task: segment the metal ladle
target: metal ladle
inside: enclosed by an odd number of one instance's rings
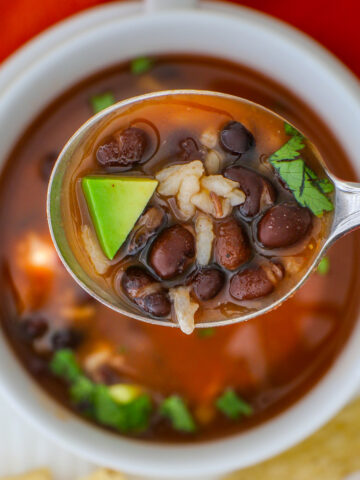
[[[102,111],[91,118],[77,130],[64,147],[59,156],[53,170],[49,183],[47,201],[47,215],[51,236],[57,252],[67,270],[82,288],[101,303],[121,314],[146,322],[158,325],[173,326],[178,326],[169,319],[156,319],[140,314],[138,309],[102,287],[87,274],[79,263],[70,246],[65,233],[61,208],[61,195],[64,176],[75,152],[94,134],[100,124],[124,108],[149,99],[170,95],[203,95],[220,97],[237,102],[245,102],[253,105],[257,108],[265,108],[238,97],[221,93],[193,90],[171,90],[148,94],[124,100]],[[314,269],[329,246],[342,236],[360,226],[360,184],[343,181],[337,178],[328,171],[322,158],[318,153],[318,160],[326,174],[334,184],[334,210],[332,223],[329,233],[317,255],[297,283],[288,290],[283,296],[272,303],[258,310],[249,312],[237,317],[202,323],[195,325],[201,328],[227,325],[250,319],[266,313],[278,306],[295,293],[306,280]],[[270,112],[285,122],[287,121],[275,113]]]

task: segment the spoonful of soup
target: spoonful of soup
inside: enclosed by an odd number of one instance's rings
[[[78,130],[64,147],[53,170],[48,192],[48,220],[54,244],[67,269],[85,290],[110,308],[139,320],[161,325],[178,326],[187,334],[196,327],[220,326],[250,319],[277,307],[302,285],[331,243],[360,224],[359,186],[336,179],[328,172],[320,155],[313,144],[283,118],[259,105],[234,96],[204,91],[178,90],[149,94],[120,102],[94,116]]]

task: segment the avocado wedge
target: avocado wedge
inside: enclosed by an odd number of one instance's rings
[[[82,179],[82,187],[99,242],[106,256],[111,260],[125,241],[130,232],[151,198],[158,184],[156,180],[150,178],[110,176],[87,176]]]

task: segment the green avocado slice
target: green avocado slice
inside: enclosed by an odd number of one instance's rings
[[[111,176],[87,176],[82,179],[82,187],[94,226],[101,246],[106,256],[111,260],[124,242],[152,196],[158,184],[156,180],[148,178]]]

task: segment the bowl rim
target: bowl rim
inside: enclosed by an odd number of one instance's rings
[[[346,403],[355,391],[360,379],[360,369],[353,369],[342,382],[341,389],[328,399],[326,406],[323,405],[323,395],[319,393],[328,385],[334,385],[346,366],[348,373],[353,365],[353,354],[356,336],[360,336],[360,322],[354,329],[351,337],[335,363],[318,383],[299,401],[266,424],[255,428],[243,434],[197,445],[174,445],[151,444],[142,445],[147,454],[157,456],[146,461],[134,463],[134,459],[139,457],[139,443],[121,436],[118,443],[138,452],[132,457],[118,459],[113,453],[99,450],[98,446],[92,441],[91,448],[81,440],[80,435],[76,438],[63,420],[55,417],[53,411],[44,413],[43,403],[39,406],[20,395],[9,372],[3,372],[0,391],[16,409],[36,427],[63,447],[93,462],[104,463],[113,468],[125,469],[129,473],[145,475],[155,475],[158,479],[173,475],[175,470],[182,477],[221,474],[233,469],[251,465],[270,457],[297,443],[322,425]],[[0,66],[0,105],[7,91],[1,87],[9,84],[9,89],[13,88],[19,78],[29,69],[36,68],[38,64],[46,60],[56,46],[71,35],[84,35],[103,21],[110,21],[115,14],[127,16],[143,12],[141,2],[125,2],[120,4],[112,4],[96,7],[76,15],[52,27],[17,51]],[[360,107],[359,85],[354,75],[331,54],[309,37],[284,23],[269,16],[241,6],[221,4],[217,2],[201,2],[201,8],[211,16],[221,11],[238,17],[239,21],[252,22],[261,27],[276,29],[278,36],[289,41],[294,42],[341,83],[347,93],[353,97],[355,106]],[[268,445],[260,452],[248,452],[246,461],[239,455],[233,454],[236,441],[241,435],[255,440],[260,430]],[[113,436],[86,424],[75,416],[69,414],[74,426],[85,435],[114,438]],[[295,414],[303,419],[295,430],[288,431]],[[36,398],[43,393],[35,387],[29,377],[24,383],[36,392]],[[316,405],[318,416],[309,418],[307,412]],[[8,361],[14,363],[18,361],[9,349]],[[59,411],[60,407],[46,396],[51,405]],[[274,439],[274,427],[275,423],[277,427],[277,435]],[[222,446],[222,455],[216,454]],[[5,342],[2,338],[0,342],[7,348]],[[18,370],[23,368],[18,364]]]

